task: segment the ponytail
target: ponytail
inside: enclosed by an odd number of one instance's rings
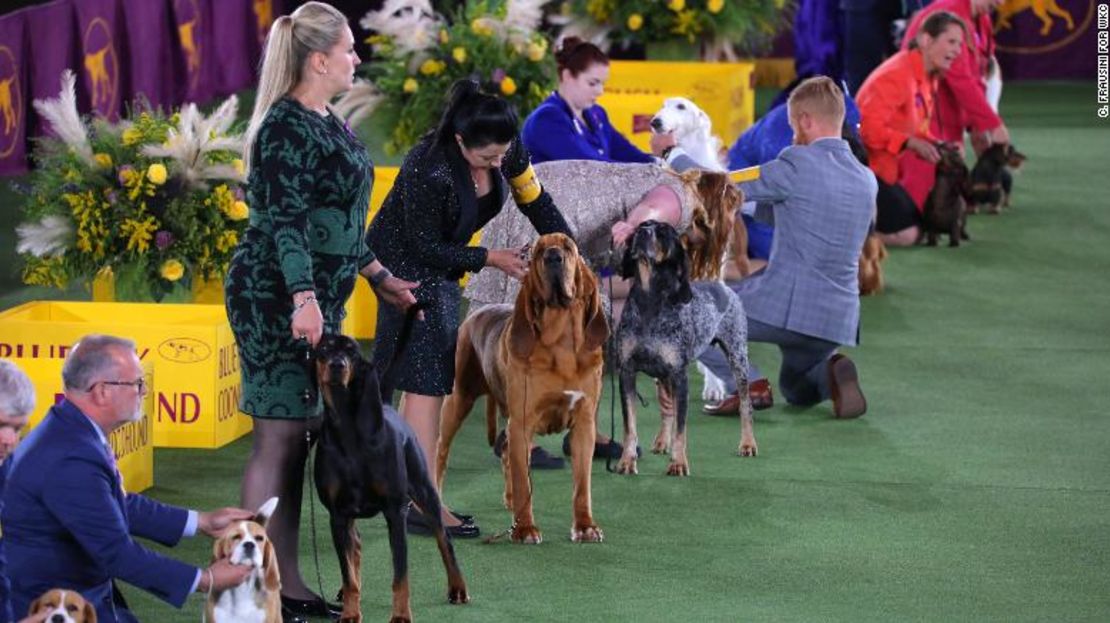
[[[270,30],[260,65],[260,78],[253,110],[244,139],[243,159],[249,171],[254,143],[258,132],[271,107],[300,81],[308,56],[313,52],[328,53],[331,48],[339,42],[347,25],[347,18],[339,11],[326,3],[313,1],[306,3],[290,15],[282,16],[275,20]]]
[[[447,105],[434,132],[434,143],[441,147],[451,144],[456,133],[462,138],[463,145],[468,148],[483,147],[490,144],[509,144],[517,135],[518,118],[511,105],[504,99],[481,92],[478,82],[470,79],[460,79],[453,84],[449,93]]]

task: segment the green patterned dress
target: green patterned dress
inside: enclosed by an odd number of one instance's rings
[[[251,416],[265,418],[302,418],[316,415],[320,409],[306,363],[306,346],[291,337],[292,292],[314,290],[324,318],[324,332],[339,332],[345,305],[353,290],[359,269],[375,258],[363,240],[374,168],[363,145],[334,114],[324,118],[287,96],[274,104],[260,127],[253,147],[247,197],[251,211],[249,226],[232,259],[225,283],[225,300],[229,321],[237,342],[242,379],[240,409]]]

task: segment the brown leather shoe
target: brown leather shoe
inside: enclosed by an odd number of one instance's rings
[[[841,353],[832,356],[828,362],[829,378],[829,383],[835,418],[846,419],[861,417],[866,411],[867,407],[865,398],[859,385],[857,369],[851,359]]]
[[[768,379],[760,379],[749,384],[749,396],[753,410],[763,410],[773,406],[773,395]],[[734,392],[718,403],[703,406],[703,413],[716,416],[724,416],[739,415],[739,392]]]

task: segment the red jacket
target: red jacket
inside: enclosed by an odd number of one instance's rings
[[[919,49],[897,52],[872,72],[861,86],[857,95],[857,102],[861,117],[860,132],[862,141],[867,150],[871,168],[879,178],[888,184],[895,184],[899,179],[899,156],[907,139],[914,136],[929,140],[935,140],[930,130],[934,101],[935,82],[926,75],[923,58]]]
[[[925,18],[936,11],[949,11],[962,19],[967,28],[964,49],[941,79],[937,95],[937,109],[933,127],[937,137],[943,140],[962,142],[964,128],[970,128],[977,132],[992,130],[1003,124],[1002,120],[993,110],[986,99],[985,82],[990,60],[994,54],[995,44],[989,12],[984,12],[974,19],[971,13],[971,0],[936,0],[916,13],[908,26],[902,49],[907,49],[909,43],[918,32]]]

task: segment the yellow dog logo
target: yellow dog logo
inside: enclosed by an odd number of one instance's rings
[[[13,91],[12,87],[15,80],[16,76],[12,76],[0,81],[0,114],[3,118],[3,134],[8,135],[15,129],[17,121],[16,113],[13,104]]]
[[[95,52],[85,54],[84,65],[89,76],[92,88],[92,102],[95,107],[101,103],[110,103],[112,85],[105,61],[105,57],[111,50],[111,46],[106,46]]]
[[[253,0],[253,10],[256,16],[259,41],[264,41],[266,37],[273,20],[273,13],[272,0]]]
[[[190,75],[195,75],[200,67],[200,57],[194,37],[194,29],[196,21],[195,19],[178,25],[178,29],[182,47],[185,53],[186,58],[187,70]]]
[[[1057,0],[1008,0],[998,8],[998,29],[1010,29],[1012,26],[1010,22],[1012,16],[1030,9],[1042,23],[1040,31],[1040,36],[1048,36],[1054,24],[1053,16],[1062,18],[1066,22],[1066,26],[1069,31],[1074,30],[1074,21],[1070,12],[1060,7]]]
[[[118,56],[112,41],[112,28],[104,18],[95,18],[87,24],[83,41],[83,63],[91,93],[91,101],[94,111],[105,117],[111,118],[115,113],[119,73]]]

